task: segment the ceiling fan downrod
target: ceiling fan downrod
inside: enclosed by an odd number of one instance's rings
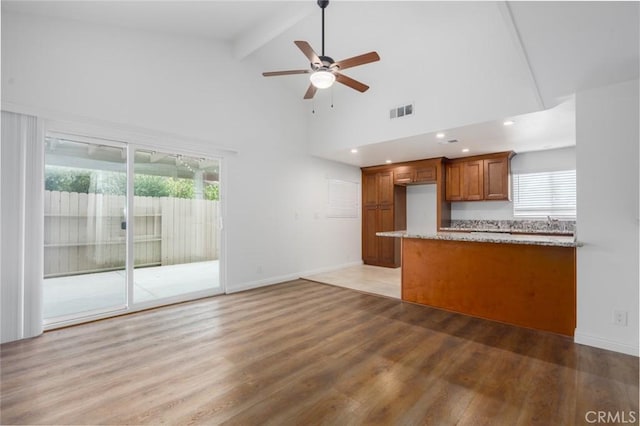
[[[325,9],[329,4],[329,0],[317,0],[318,7],[319,6],[322,10],[322,32],[321,30],[322,38],[322,51],[321,56],[324,57],[325,55],[325,37],[324,33],[325,23],[325,13],[324,15]]]

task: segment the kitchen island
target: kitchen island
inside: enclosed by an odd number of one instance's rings
[[[402,237],[402,299],[408,301],[525,327],[573,336],[576,323],[576,250],[578,244],[573,236],[517,235],[505,233],[444,232],[422,235],[399,231],[377,233],[378,237]]]

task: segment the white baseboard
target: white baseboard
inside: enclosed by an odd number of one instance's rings
[[[635,356],[639,356],[639,348],[635,346],[613,341],[581,332],[576,329],[574,336],[574,342],[580,344],[586,345]]]
[[[353,266],[362,265],[363,261],[358,261],[311,270],[295,273],[272,277],[245,283],[230,288],[227,285],[226,293],[230,294],[257,288],[278,284],[284,282],[293,280],[312,275],[329,272]]]
[[[297,279],[300,276],[297,274],[290,274],[258,280],[249,282],[234,286],[231,289],[228,284],[226,290],[226,294],[230,294],[253,289],[263,287]]]

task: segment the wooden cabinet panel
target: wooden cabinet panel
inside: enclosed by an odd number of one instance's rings
[[[483,164],[483,160],[478,160],[474,161],[463,162],[463,173],[462,177],[463,185],[463,190],[462,199],[472,201],[482,200],[484,196],[483,176],[484,172]]]
[[[437,183],[437,168],[435,164],[430,164],[428,165],[420,165],[402,166],[394,168],[394,183],[397,185],[403,185],[421,183]]]
[[[392,170],[387,172],[381,172],[377,174],[378,176],[377,182],[378,188],[378,205],[392,205],[394,201],[393,197],[394,195],[394,189],[393,174]]]
[[[445,165],[445,197],[446,201],[469,201],[492,200],[509,200],[509,161],[513,155],[512,151],[503,153],[483,155],[452,160]]]
[[[385,171],[387,172],[369,173],[363,173],[363,206],[369,207],[384,204],[388,205],[393,204],[394,188],[393,175],[393,171]]]
[[[419,167],[415,169],[414,182],[420,182],[422,183],[431,182],[435,183],[437,180],[437,170],[436,166],[427,166],[425,167]]]
[[[509,194],[508,158],[498,158],[494,159],[484,159],[484,200],[509,200]]]
[[[409,166],[405,166],[403,167],[397,167],[394,171],[394,184],[399,185],[408,184],[413,182],[415,174],[415,172],[413,168]]]
[[[452,163],[446,164],[445,171],[446,180],[445,191],[445,196],[447,201],[458,201],[463,200],[463,191],[462,168],[463,163]]]
[[[376,236],[378,221],[378,209],[375,207],[367,207],[363,209],[363,225],[362,248],[363,261],[366,263],[375,263],[378,261],[379,255],[378,243],[379,237]]]
[[[378,198],[377,173],[363,173],[363,206],[366,207],[376,206],[378,203]]]
[[[399,266],[399,265],[396,259],[395,247],[397,239],[396,238],[382,237],[377,237],[378,239],[379,253],[380,263],[385,266]],[[382,232],[395,230],[394,224],[395,226],[394,210],[392,206],[380,206],[378,209],[378,218],[379,228]]]
[[[396,267],[400,265],[400,256],[399,243],[396,238],[379,237],[375,234],[378,232],[398,230],[399,225],[405,224],[405,218],[396,218],[396,210],[402,214],[406,214],[406,197],[403,196],[406,191],[405,187],[394,186],[394,174],[392,169],[364,172],[362,176],[363,186],[362,190],[363,204],[362,233],[362,255],[364,263],[374,265]]]
[[[395,267],[400,266],[399,259],[399,242],[397,238],[383,237],[376,236],[377,232],[391,231],[396,230],[395,226],[397,219],[395,215],[394,207],[390,205],[379,205],[381,206],[364,209],[363,220],[363,229],[362,252],[364,264],[374,264],[372,265]]]
[[[576,323],[576,249],[568,247],[551,247],[547,246],[413,239],[403,239],[402,299],[408,301],[516,325],[573,336]]]

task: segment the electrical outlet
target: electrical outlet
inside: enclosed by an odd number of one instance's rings
[[[623,326],[627,326],[628,324],[628,313],[627,311],[619,310],[614,310],[614,314],[613,321],[614,325]]]

